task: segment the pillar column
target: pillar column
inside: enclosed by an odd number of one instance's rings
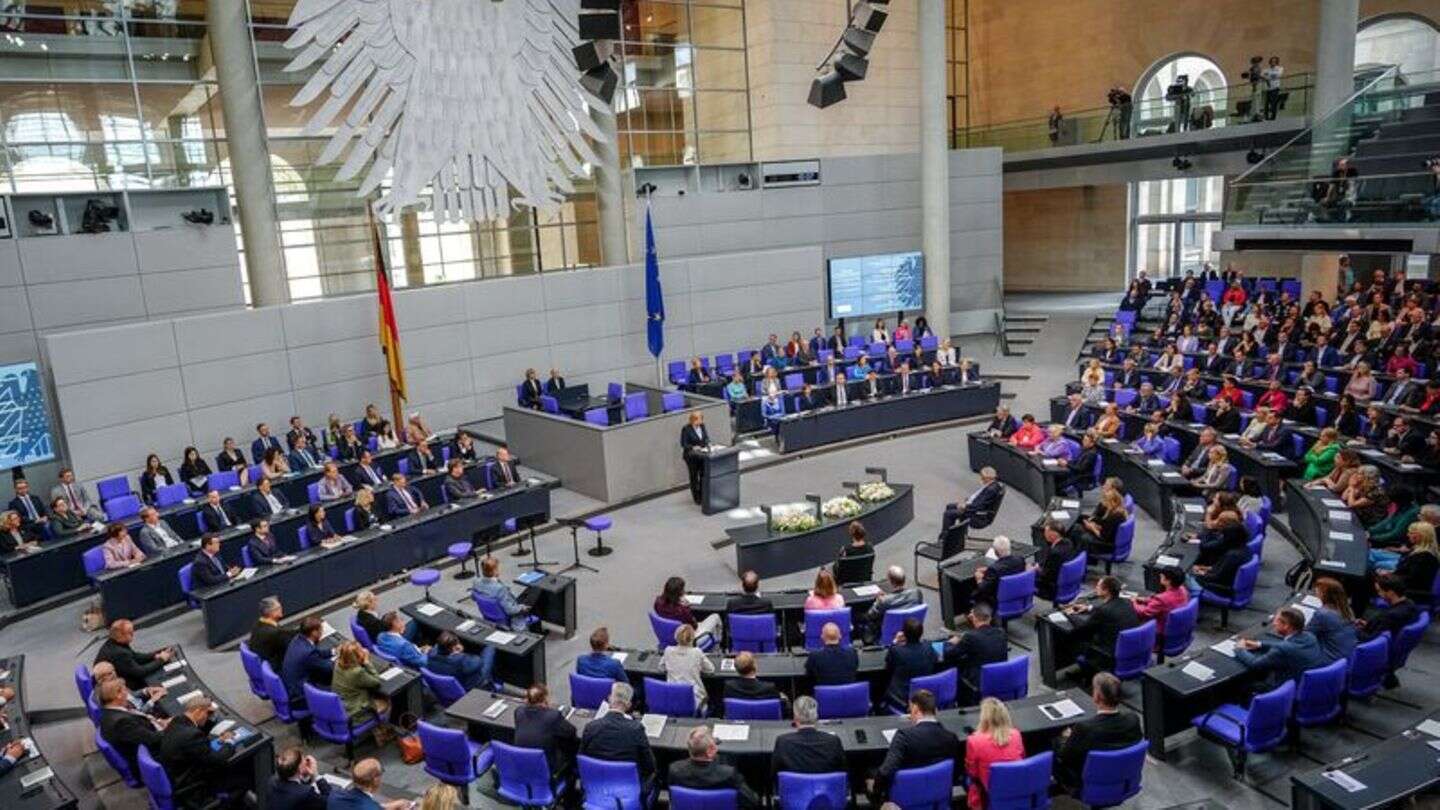
[[[1354,57],[1359,11],[1359,0],[1317,0],[1320,16],[1317,32],[1315,82],[1310,113],[1315,130],[1312,139],[1311,170],[1314,175],[1329,174],[1333,160],[1343,151],[1336,137],[1350,126],[1351,110],[1343,110],[1330,116],[1354,91]]]
[[[607,140],[594,142],[594,147],[599,160],[594,170],[601,257],[604,265],[612,266],[629,264],[629,255],[624,208],[624,198],[616,116],[609,110],[593,108],[590,115]]]
[[[248,4],[241,2],[211,2],[206,4],[206,19],[225,121],[225,131],[252,301],[256,307],[289,303],[289,290],[283,264],[268,146],[248,14]]]
[[[1326,300],[1333,300],[1340,280],[1339,265],[1340,254],[1320,254],[1308,253],[1301,256],[1300,277],[1302,285],[1302,300],[1307,300],[1311,291],[1320,291]]]
[[[946,0],[918,0],[919,13],[918,22],[920,90],[920,132],[922,215],[922,243],[925,265],[925,314],[930,327],[939,338],[944,339],[950,337],[950,200],[946,84]]]

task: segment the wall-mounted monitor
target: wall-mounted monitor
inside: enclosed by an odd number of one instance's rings
[[[8,469],[55,459],[55,445],[45,406],[44,388],[35,362],[25,362],[16,364],[0,365],[0,469]]]
[[[892,314],[900,311],[924,309],[924,259],[920,251],[888,254],[835,258],[827,261],[827,273],[830,319],[837,319]]]

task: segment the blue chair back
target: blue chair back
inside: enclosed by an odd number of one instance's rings
[[[898,354],[905,355],[913,352],[914,346],[914,339],[900,339],[895,341],[894,345]]]
[[[1162,440],[1162,447],[1161,456],[1162,460],[1171,465],[1176,465],[1180,463],[1181,459],[1181,446],[1179,440],[1173,437],[1164,437]]]
[[[1082,785],[1078,800],[1089,807],[1110,807],[1119,805],[1140,793],[1143,768],[1149,743],[1145,739],[1130,746],[1114,750],[1088,752],[1082,772]]]
[[[308,717],[310,711],[291,705],[287,688],[278,676],[273,670],[268,662],[262,661],[261,671],[265,686],[265,690],[274,708],[276,716],[282,723],[291,724]]]
[[[135,788],[142,788],[142,783],[135,775],[126,759],[105,740],[98,727],[93,730],[93,738],[96,746],[106,761],[121,778],[128,787]]]
[[[729,353],[719,353],[714,356],[714,363],[716,371],[723,374],[728,377],[734,371],[735,365],[735,360],[733,355]]]
[[[694,789],[671,785],[669,789],[671,810],[738,810],[738,794],[734,788],[718,789]]]
[[[958,684],[958,672],[954,667],[931,675],[913,678],[910,683],[909,694],[913,694],[922,689],[929,690],[935,697],[937,708],[946,709],[953,707],[956,701]]]
[[[397,470],[399,473],[408,477],[411,472],[411,467],[409,457],[406,458],[402,458],[397,461]]]
[[[298,546],[302,550],[306,550],[313,546],[308,524],[299,526],[297,533]]]
[[[265,682],[262,667],[262,659],[251,650],[246,642],[242,641],[239,646],[239,651],[242,663],[242,667],[247,677],[249,687],[253,695],[262,700],[268,700],[269,696]]]
[[[137,760],[140,770],[140,778],[150,796],[151,810],[175,810],[174,796],[169,778],[165,770],[152,756],[146,746],[142,744],[137,748]]]
[[[1404,627],[1395,636],[1390,665],[1392,671],[1401,669],[1407,661],[1410,654],[1418,645],[1430,622],[1429,612],[1422,611],[1415,621]]]
[[[1049,807],[1048,787],[1051,780],[1053,761],[1053,753],[1047,751],[1018,761],[991,764],[987,797],[989,810],[1036,810]]]
[[[680,627],[681,622],[662,617],[652,611],[648,614],[652,630],[656,637],[659,647],[662,651],[675,643],[675,631]]]
[[[637,764],[630,762],[614,762],[578,755],[577,760],[580,779],[584,792],[584,810],[642,810],[644,803]]]
[[[73,676],[77,691],[83,701],[88,700],[93,692],[94,686],[93,678],[88,667],[84,664],[77,664],[74,669]]]
[[[1113,562],[1123,562],[1129,559],[1132,552],[1136,526],[1136,521],[1132,504],[1130,516],[1117,528],[1114,550],[1106,558]]]
[[[471,596],[483,618],[487,621],[507,628],[510,624],[510,618],[498,602],[494,599],[472,591]]]
[[[188,604],[192,607],[198,607],[198,602],[192,597],[193,587],[193,563],[187,563],[179,568],[177,572],[177,578],[182,592],[186,598]]]
[[[1164,635],[1161,641],[1163,655],[1173,657],[1181,655],[1187,650],[1193,639],[1198,617],[1199,603],[1198,597],[1191,597],[1187,604],[1170,612],[1166,618]]]
[[[465,731],[438,726],[422,720],[417,729],[424,757],[424,768],[427,774],[447,784],[466,787],[486,770],[494,757],[487,747],[478,756]]]
[[[888,346],[884,342],[874,341],[869,344],[868,353],[872,359],[884,358],[887,354]]]
[[[1124,388],[1114,391],[1114,403],[1120,408],[1124,408],[1134,403],[1138,396],[1138,391],[1134,389]]]
[[[98,545],[82,553],[82,562],[86,576],[93,585],[96,579],[105,569],[105,565],[103,547]]]
[[[558,797],[551,783],[550,769],[543,749],[522,748],[498,741],[491,741],[490,746],[494,753],[494,765],[498,775],[497,789],[502,798],[526,807],[547,807],[555,803]]]
[[[1244,524],[1248,535],[1252,537],[1265,534],[1265,521],[1258,511],[1244,513]]]
[[[848,799],[848,778],[846,772],[810,774],[783,771],[777,774],[778,787],[777,798],[781,810],[846,810]]]
[[[123,475],[101,480],[96,484],[97,494],[102,504],[107,504],[110,500],[132,493],[127,477]]]
[[[541,395],[540,400],[541,408],[543,412],[551,414],[560,414],[558,398],[550,395]]]
[[[177,483],[156,488],[154,505],[160,510],[183,502],[186,498],[190,497],[186,485],[182,483]]]
[[[928,334],[920,338],[920,344],[923,351],[933,351],[938,349],[939,343],[938,336]]]
[[[730,650],[737,652],[744,651],[765,653],[777,652],[777,622],[774,613],[764,614],[738,614],[729,616],[729,630]]]
[[[781,701],[777,698],[756,700],[732,698],[724,698],[724,715],[727,720],[782,720],[782,710]]]
[[[951,792],[954,781],[954,759],[946,759],[928,766],[897,770],[892,780],[889,795],[890,800],[906,810],[913,808],[929,808],[933,810],[944,810],[951,806]]]
[[[577,673],[569,673],[569,680],[572,705],[578,708],[594,710],[607,701],[612,687],[615,682],[608,678],[600,678],[582,675]]]
[[[1030,659],[1029,655],[1021,655],[1006,661],[983,665],[980,671],[979,693],[981,698],[993,697],[1002,701],[1018,700],[1028,696],[1028,675]]]
[[[997,590],[997,603],[996,616],[1003,622],[1022,616],[1030,610],[1034,603],[1036,573],[1033,569],[1000,578]]]
[[[355,508],[351,507],[344,510],[343,516],[347,533],[352,533],[356,531],[356,525],[355,516],[356,512]],[[442,486],[442,496],[444,493],[444,489]]]
[[[648,398],[646,392],[636,392],[638,393],[629,394],[624,397],[625,412],[626,421],[647,418],[649,414]]]
[[[321,689],[309,683],[304,683],[303,687],[307,710],[311,713],[313,731],[322,738],[332,743],[347,744],[361,738],[378,723],[378,717],[372,716],[364,722],[352,722],[349,717],[339,697],[335,693]]]
[[[349,625],[352,637],[367,650],[373,650],[374,645],[373,641],[363,626],[359,623],[355,617],[351,617]]]
[[[238,488],[240,484],[238,473],[232,470],[213,473],[207,477],[206,486],[207,491],[214,490],[223,493],[233,488]]]
[[[848,607],[834,610],[804,610],[805,622],[805,640],[804,644],[806,650],[816,650],[823,646],[820,635],[825,624],[834,623],[840,628],[841,634],[840,646],[845,647],[851,646],[851,612]]]
[[[643,682],[647,712],[680,717],[694,717],[697,713],[697,705],[693,687],[686,683],[673,683],[646,677]]]
[[[687,381],[686,363],[682,360],[676,360],[667,362],[667,376],[671,383],[678,385]]]
[[[250,465],[246,468],[248,482],[252,485],[256,484],[264,475],[263,465],[260,462]],[[373,435],[369,438],[371,452],[378,450],[378,437]]]
[[[804,383],[803,375],[799,373],[792,373],[784,376],[783,381],[785,390],[790,391],[798,391],[803,387]]]
[[[241,547],[241,558],[243,567],[250,568],[255,566],[252,553],[248,543]]]
[[[1342,708],[1341,698],[1345,690],[1348,659],[1339,659],[1326,666],[1302,672],[1296,694],[1294,720],[1299,726],[1307,727],[1329,723],[1340,715]]]
[[[891,645],[897,633],[901,631],[906,620],[912,618],[917,619],[923,627],[928,612],[927,605],[922,603],[911,607],[886,611],[883,615],[879,641],[882,645],[887,647]]]
[[[860,348],[854,345],[847,345],[843,351],[843,356],[846,361],[855,361],[860,355],[862,353]]]
[[[587,410],[584,413],[584,418],[587,423],[603,426],[609,426],[609,417],[607,408],[600,407]]]
[[[1068,603],[1077,597],[1082,586],[1088,558],[1086,552],[1082,551],[1061,566],[1057,582],[1054,603],[1059,604]]]
[[[1115,650],[1115,676],[1123,680],[1136,679],[1150,665],[1156,637],[1155,621],[1151,618],[1137,627],[1122,631],[1118,634]]]
[[[614,403],[618,403],[625,397],[625,388],[622,383],[610,382],[607,386],[607,396],[610,401]]]
[[[452,676],[438,674],[422,666],[420,672],[424,683],[436,697],[438,702],[444,707],[448,707],[463,697],[466,691],[458,680]]]
[[[1383,634],[1369,641],[1356,645],[1349,660],[1347,692],[1352,697],[1369,697],[1379,692],[1389,671],[1389,654],[1390,638],[1388,634]]]
[[[109,520],[113,522],[122,522],[139,514],[142,504],[140,497],[130,494],[122,494],[104,501],[104,510]]]
[[[319,493],[319,482],[315,482],[306,485],[307,500],[309,504],[318,504],[322,500]]]
[[[1285,739],[1296,692],[1295,681],[1287,681],[1275,690],[1256,696],[1252,701],[1246,716],[1243,746],[1247,751],[1256,752],[1270,749],[1278,745]]]
[[[668,413],[683,409],[685,406],[685,400],[684,395],[680,392],[666,392],[662,397],[662,406],[663,412]]]
[[[818,706],[818,714],[821,719],[864,717],[870,713],[870,688],[868,682],[863,681],[855,683],[840,685],[816,685],[815,696]]]

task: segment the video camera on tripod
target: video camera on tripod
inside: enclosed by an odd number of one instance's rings
[[[1172,102],[1187,101],[1194,92],[1194,88],[1190,87],[1188,75],[1182,74],[1177,76],[1173,83],[1166,88],[1165,99]]]
[[[1256,84],[1263,81],[1264,61],[1264,56],[1251,56],[1248,68],[1240,74],[1241,80]]]

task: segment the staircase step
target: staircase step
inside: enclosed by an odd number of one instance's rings
[[[1042,323],[1047,322],[1050,316],[1043,314],[1022,314],[1008,315],[1007,313],[1006,318],[1007,322],[1011,321],[1025,323]]]

